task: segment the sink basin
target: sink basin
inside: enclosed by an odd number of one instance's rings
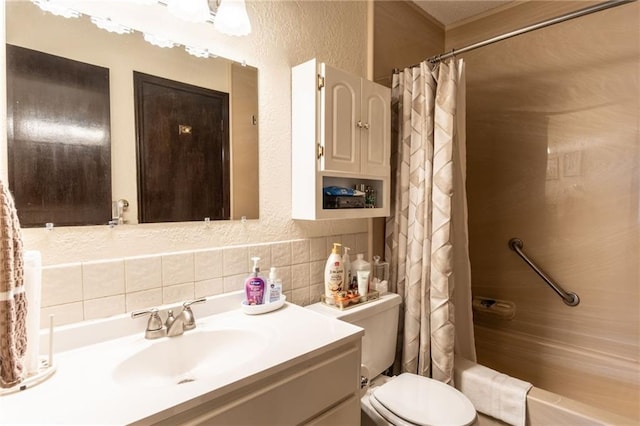
[[[267,338],[257,331],[241,329],[222,329],[218,330],[193,330],[176,337],[166,337],[151,341],[146,341],[147,345],[124,360],[114,370],[114,380],[123,385],[138,385],[152,387],[182,384],[204,379],[241,366],[261,355],[267,346]]]

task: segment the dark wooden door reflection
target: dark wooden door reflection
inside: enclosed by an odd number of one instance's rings
[[[7,121],[9,185],[13,193],[21,225],[26,227],[41,226],[50,221],[57,226],[106,224],[111,219],[111,179],[109,70],[104,68],[12,45],[7,45]]]
[[[134,73],[137,139],[139,218],[140,223],[155,222],[198,221],[208,217],[212,220],[229,219],[229,98],[227,93],[202,88],[137,72]]]

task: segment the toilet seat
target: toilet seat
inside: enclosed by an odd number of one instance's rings
[[[390,423],[397,426],[410,426],[414,425],[425,426],[469,426],[476,420],[476,411],[470,400],[459,391],[452,387],[439,381],[408,373],[404,373],[375,389],[369,397],[369,401],[375,410]]]

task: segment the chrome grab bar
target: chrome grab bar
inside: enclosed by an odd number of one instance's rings
[[[510,248],[514,251],[542,278],[563,300],[566,305],[571,306],[576,306],[579,304],[580,300],[577,294],[565,291],[560,285],[556,283],[549,277],[536,265],[526,255],[522,250],[523,246],[523,241],[518,238],[511,238],[508,243]]]

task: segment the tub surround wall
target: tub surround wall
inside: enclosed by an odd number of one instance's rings
[[[638,134],[640,43],[640,4],[636,2],[529,33],[462,55],[467,63],[467,138],[470,245],[474,295],[514,301],[517,313],[512,322],[475,314],[476,344],[480,363],[532,383],[536,386],[635,419],[640,419],[639,232],[638,220],[639,168]],[[545,19],[585,7],[585,2],[546,2],[532,1],[505,8],[486,17],[446,30],[447,51]],[[512,236],[523,239],[525,252],[567,290],[576,292],[582,300],[577,307],[568,307],[506,244]]]

